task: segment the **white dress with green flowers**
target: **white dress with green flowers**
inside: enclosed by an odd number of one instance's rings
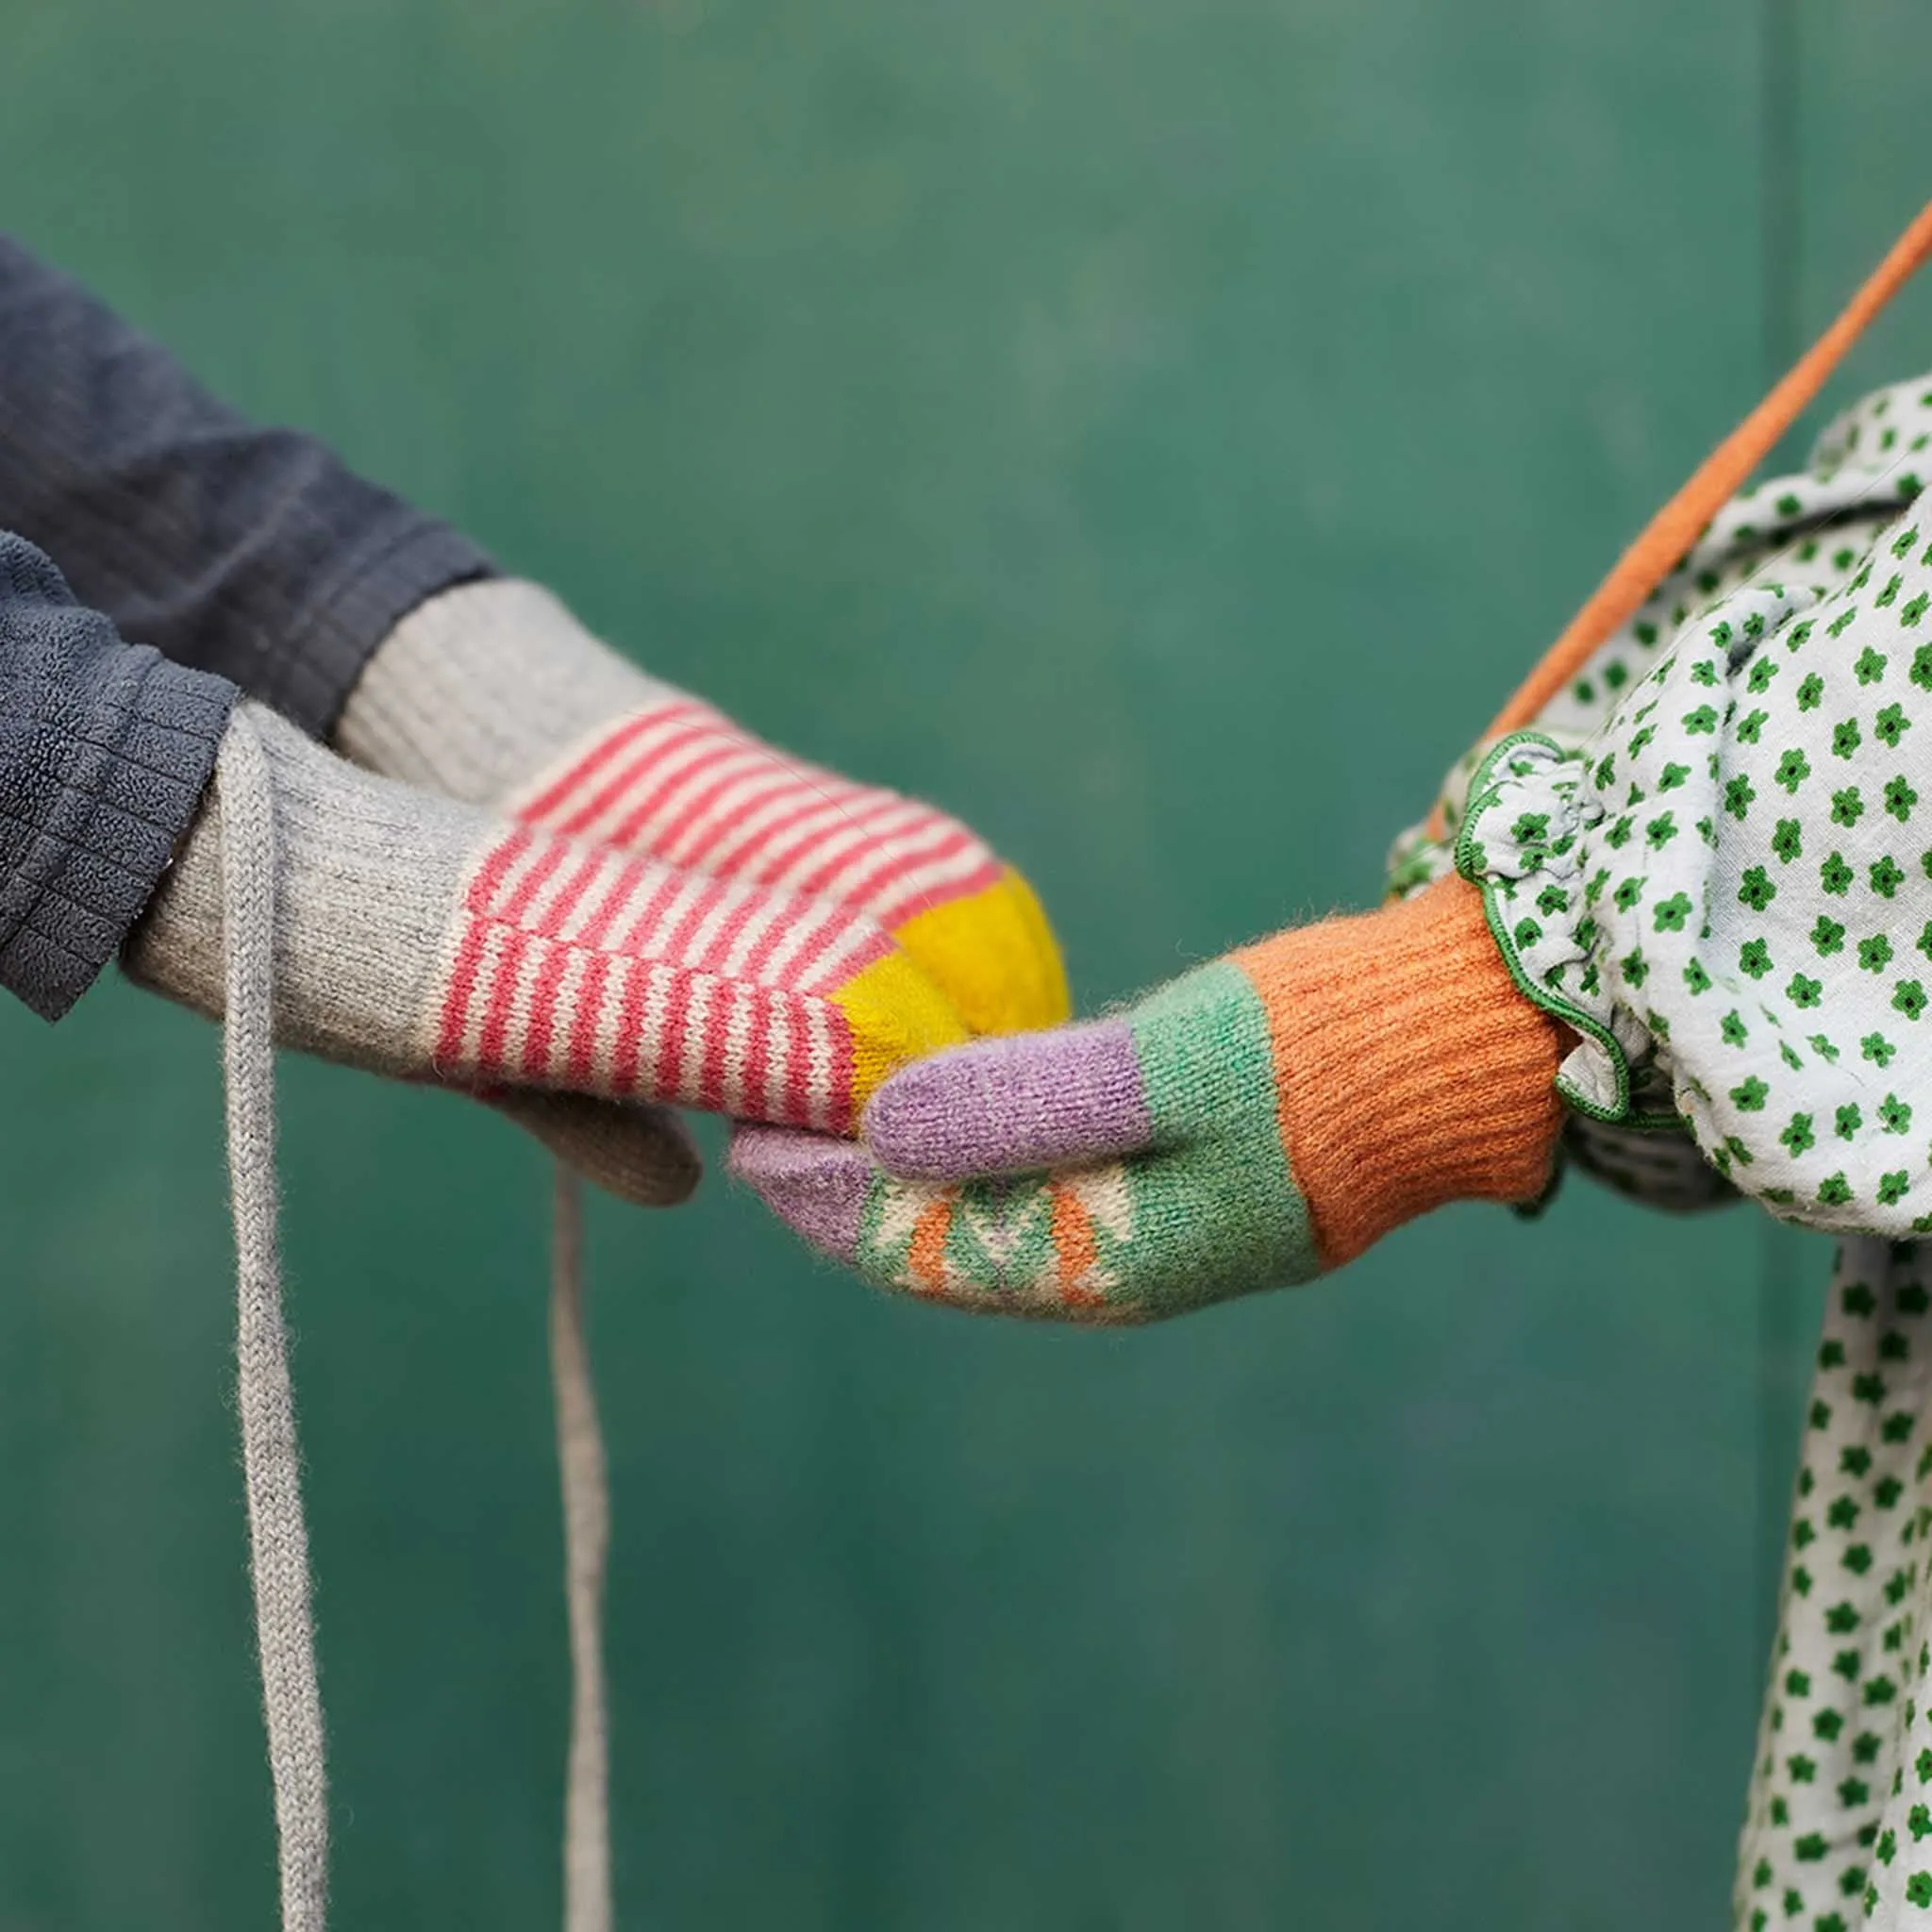
[[[1932,377],[1877,392],[1832,425],[1804,474],[1761,485],[1728,505],[1685,563],[1537,723],[1459,766],[1448,786],[1453,844],[1407,834],[1391,861],[1399,891],[1454,867],[1481,886],[1497,943],[1522,989],[1579,1036],[1559,1075],[1580,1163],[1664,1206],[1694,1206],[1736,1190],[1779,1216],[1841,1236],[1839,1267],[1809,1411],[1779,1624],[1737,1881],[1737,1922],[1747,1926],[1932,1923],[1932,1714],[1924,1710],[1931,1581],[1918,1557],[1932,1520],[1932,1441],[1921,1380],[1932,1360],[1932,495],[1919,502],[1920,469],[1932,477]]]

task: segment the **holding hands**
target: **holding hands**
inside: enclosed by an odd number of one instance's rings
[[[1899,384],[1853,409],[1806,471],[1740,493],[1562,690],[1456,794],[1402,849],[1400,905],[1274,936],[1184,975],[1114,1016],[1072,1027],[1057,945],[1026,884],[963,824],[926,806],[797,761],[599,643],[547,591],[501,575],[468,540],[348,472],[313,440],[250,428],[71,282],[0,244],[0,329],[13,375],[1,390],[0,636],[13,681],[0,771],[19,809],[0,829],[0,870],[15,882],[0,982],[56,1019],[116,951],[144,983],[209,1013],[224,1001],[221,827],[203,796],[225,733],[246,737],[275,809],[275,1023],[282,1041],[385,1074],[458,1087],[508,1111],[567,1162],[630,1201],[669,1204],[696,1185],[698,1160],[667,1107],[694,1106],[734,1118],[733,1169],[807,1240],[883,1287],[964,1306],[1077,1322],[1142,1321],[1340,1267],[1399,1224],[1457,1198],[1531,1202],[1549,1186],[1567,1108],[1591,1126],[1591,1163],[1667,1204],[1749,1192],[1787,1218],[1902,1240],[1932,1229],[1932,1164],[1919,1129],[1932,1057],[1912,881],[1932,873],[1918,825],[1932,543],[1904,457],[1932,435],[1932,390]]]
[[[1267,1287],[1298,1283],[1344,1263],[1400,1223],[1457,1198],[1528,1201],[1547,1185],[1558,1133],[1559,1029],[1516,991],[1495,951],[1475,889],[1450,878],[1401,907],[1281,934],[1181,976],[1112,1019],[959,1047],[908,1068],[887,1082],[864,1113],[865,1146],[775,1129],[741,1129],[733,1146],[733,1170],[806,1240],[882,1287],[973,1308],[1091,1324],[1145,1322]]]

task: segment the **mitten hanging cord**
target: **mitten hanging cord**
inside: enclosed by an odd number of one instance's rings
[[[224,741],[216,772],[224,865],[225,1111],[238,1281],[237,1374],[252,1578],[266,1732],[276,1822],[283,1932],[324,1932],[326,1915],[328,1822],[324,1722],[319,1689],[307,1535],[281,1287],[274,1080],[275,801],[267,759],[244,709],[236,711]],[[549,1330],[563,1498],[573,1700],[564,1841],[564,1932],[609,1932],[611,1918],[607,1792],[607,1730],[600,1631],[608,1513],[606,1468],[582,1318],[580,1208],[575,1178],[558,1167]]]
[[[1918,214],[1837,319],[1744,420],[1710,453],[1629,546],[1489,726],[1486,742],[1529,724],[1579,672],[1593,652],[1625,623],[1690,548],[1723,505],[1744,484],[1820,390],[1868,325],[1932,252],[1932,202]],[[1442,830],[1440,804],[1433,824]]]

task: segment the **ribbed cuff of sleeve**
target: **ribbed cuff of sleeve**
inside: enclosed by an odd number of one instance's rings
[[[8,744],[8,783],[0,818],[0,983],[46,1020],[62,1016],[109,961],[150,898],[209,783],[218,746],[238,692],[225,679],[174,664],[148,647],[117,645],[99,656],[48,705],[32,688],[34,667],[0,666],[0,702],[28,721]],[[71,611],[75,623],[110,630],[93,612]]]

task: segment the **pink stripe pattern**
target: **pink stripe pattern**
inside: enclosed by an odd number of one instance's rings
[[[524,824],[658,859],[673,867],[836,902],[892,931],[925,909],[983,891],[1000,879],[999,862],[958,822],[929,807],[789,758],[699,702],[677,697],[645,708],[580,744],[509,802],[508,809]]]
[[[469,872],[448,951],[444,992],[433,1026],[438,1071],[471,1081],[499,1079],[726,1108],[743,1118],[849,1132],[853,1047],[847,1017],[828,997],[892,948],[875,921],[853,908],[741,878],[714,876],[521,824],[481,854]],[[557,808],[565,815],[580,808],[572,792]],[[600,771],[587,767],[584,782],[596,785]],[[607,755],[602,774],[624,755]]]

